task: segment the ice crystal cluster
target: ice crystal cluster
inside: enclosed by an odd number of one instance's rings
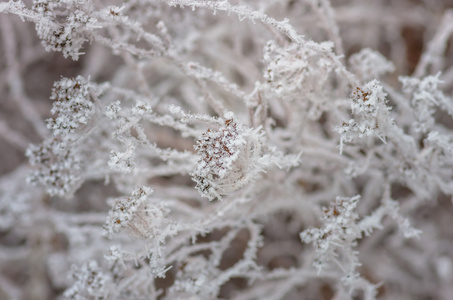
[[[5,0],[0,3],[0,202],[0,299],[148,300],[283,299],[357,300],[392,299],[410,300],[453,299],[453,5],[449,0],[279,0]]]

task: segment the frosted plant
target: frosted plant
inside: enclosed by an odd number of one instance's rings
[[[78,147],[83,141],[83,136],[89,130],[88,123],[95,115],[94,103],[102,92],[94,85],[90,84],[87,80],[80,76],[76,78],[64,78],[54,84],[51,97],[53,101],[52,114],[58,115],[54,118],[47,119],[47,128],[52,131],[52,136],[47,138],[41,145],[32,145],[27,149],[26,154],[29,158],[32,165],[37,169],[30,173],[28,181],[32,183],[40,183],[46,186],[49,194],[62,196],[71,195],[79,186],[82,182],[81,174],[83,154],[84,151]]]
[[[107,285],[110,280],[107,275],[100,272],[99,267],[96,261],[89,261],[82,266],[79,270],[73,270],[73,276],[76,280],[76,283],[69,289],[65,292],[65,296],[71,299],[104,298],[106,294],[105,290]]]
[[[208,131],[201,136],[197,143],[196,149],[201,157],[198,163],[197,169],[193,175],[194,180],[197,184],[197,189],[204,195],[211,199],[216,197],[221,198],[219,193],[226,194],[241,187],[246,183],[247,169],[249,164],[246,152],[250,152],[249,148],[254,145],[247,145],[247,139],[249,135],[232,119],[226,119],[224,125],[215,132]]]
[[[79,76],[74,79],[65,78],[56,83],[54,87],[53,92],[50,99],[55,101],[51,112],[58,115],[56,118],[48,119],[48,128],[53,131],[53,136],[65,136],[75,131],[80,126],[88,123],[88,121],[94,116],[94,104],[90,94],[88,83],[83,77]]]
[[[51,195],[58,195],[63,196],[72,192],[80,184],[81,180],[79,173],[81,166],[80,158],[76,155],[69,145],[58,138],[55,138],[46,142],[40,146],[31,145],[27,150],[26,154],[30,159],[30,163],[38,168],[29,174],[28,182],[33,183],[39,182],[40,183],[47,187],[47,192]]]
[[[148,188],[144,187],[142,188],[138,188],[133,191],[130,197],[124,200],[117,200],[109,214],[105,227],[106,235],[110,236],[115,232],[119,232],[123,227],[128,227],[136,233],[146,237],[148,228],[146,221],[149,211],[144,211],[146,206],[145,202],[152,191]],[[134,221],[134,219],[143,219],[139,221]],[[136,225],[142,225],[139,227]]]
[[[380,53],[367,48],[362,50],[358,53],[354,53],[349,59],[349,63],[351,67],[352,72],[362,81],[368,81],[374,79],[379,78],[388,73],[395,72],[395,66],[383,56]]]
[[[215,131],[208,130],[202,134],[195,147],[200,157],[195,171],[192,175],[194,181],[197,183],[196,188],[203,195],[211,200],[216,198],[221,199],[221,195],[227,195],[234,191],[239,189],[256,178],[260,172],[264,172],[266,167],[274,160],[278,161],[279,157],[274,157],[269,154],[263,154],[264,150],[265,140],[260,128],[255,129],[245,128],[234,120],[232,114],[227,114],[223,125]],[[294,162],[289,164],[297,165],[297,158],[294,156]]]
[[[316,257],[314,263],[315,268],[320,272],[328,265],[335,263],[344,274],[342,280],[352,291],[357,288],[363,289],[365,293],[365,298],[373,298],[377,295],[376,287],[366,281],[357,273],[357,269],[360,265],[357,255],[359,253],[353,249],[357,244],[357,240],[361,238],[363,230],[368,236],[374,227],[381,228],[380,224],[374,224],[368,228],[357,221],[358,217],[357,213],[354,211],[360,198],[359,195],[351,198],[343,198],[337,197],[334,201],[331,207],[323,209],[323,213],[321,220],[324,224],[323,228],[319,229],[310,228],[301,233],[301,238],[304,243],[314,243],[316,250]]]
[[[350,142],[356,137],[361,138],[370,136],[373,137],[377,137],[385,143],[385,139],[386,137],[392,129],[393,121],[390,115],[390,108],[386,105],[387,99],[382,87],[377,80],[373,80],[361,88],[357,87],[355,91],[353,91],[352,96],[351,110],[354,118],[344,123],[336,130],[341,134],[340,151],[341,153],[343,149],[343,142]]]
[[[453,84],[453,13],[445,1],[410,1],[308,0],[294,1],[104,0],[11,0],[0,2],[0,91],[3,99],[0,104],[0,299],[266,299],[452,299],[453,239],[451,235],[453,182],[452,96]]]

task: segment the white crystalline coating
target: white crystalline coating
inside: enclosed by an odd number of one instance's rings
[[[172,114],[178,114],[182,112],[182,110],[180,106],[172,105],[171,106],[170,104],[169,109]]]
[[[54,87],[50,99],[54,101],[53,106],[51,111],[56,117],[47,120],[47,127],[51,130],[55,136],[59,135],[62,136],[71,134],[81,126],[86,125],[95,113],[93,99],[93,88],[86,79],[81,76],[77,76],[76,78],[64,78],[54,84]]]
[[[109,275],[103,273],[98,263],[94,260],[91,260],[83,264],[79,269],[73,265],[72,268],[72,275],[76,280],[75,284],[69,289],[65,290],[64,296],[73,299],[79,299],[94,298],[98,299],[102,297],[106,292],[107,287],[111,280]]]
[[[152,113],[152,109],[150,105],[141,101],[137,101],[136,105],[132,108],[132,114],[140,116]]]
[[[45,186],[48,193],[53,196],[56,195],[63,197],[74,192],[74,189],[77,188],[81,181],[79,173],[82,165],[81,159],[67,143],[58,137],[46,141],[40,145],[30,145],[26,152],[27,157],[29,158],[30,162],[35,168],[27,177],[27,182],[34,184],[41,184]]]
[[[120,107],[121,102],[120,101],[116,101],[107,106],[105,114],[110,119],[116,119],[118,116],[118,114],[121,110],[121,105]]]
[[[373,79],[377,79],[387,73],[394,72],[395,68],[394,64],[386,59],[383,55],[376,51],[372,50],[367,47],[359,52],[352,55],[349,60],[352,70],[364,81],[369,81]]]
[[[147,200],[149,196],[153,193],[152,189],[148,187],[136,187],[132,192],[130,196],[124,199],[118,199],[110,212],[104,227],[104,235],[111,237],[113,233],[117,232],[126,227],[140,210],[143,209],[143,205]]]
[[[210,129],[201,136],[195,147],[200,156],[197,169],[192,175],[193,179],[197,183],[196,187],[202,195],[207,197],[211,200],[223,194],[241,187],[240,184],[234,186],[235,181],[239,180],[238,176],[242,172],[240,168],[241,161],[238,161],[242,150],[246,147],[247,141],[247,133],[242,126],[231,119],[227,119],[224,125],[216,131],[211,131]]]
[[[362,0],[259,1],[219,0],[0,0],[0,155],[0,269],[0,299],[54,298],[71,300],[174,299],[367,299],[451,299],[453,237],[452,233],[453,155],[453,46],[453,12],[444,1],[370,1],[373,5],[364,5]],[[21,159],[25,148],[28,162]]]
[[[391,108],[387,104],[388,101],[386,97],[387,95],[383,90],[383,88],[378,80],[373,80],[361,87],[357,87],[352,93],[351,98],[351,108],[353,118],[347,121],[343,121],[342,125],[334,129],[341,134],[340,153],[343,151],[343,143],[347,143],[357,139],[362,139],[368,137],[377,137],[385,143],[386,138],[392,131],[395,127],[394,120],[390,114]]]

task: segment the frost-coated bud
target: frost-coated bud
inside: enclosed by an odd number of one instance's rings
[[[196,187],[202,196],[206,197],[210,200],[217,198],[221,199],[221,195],[226,195],[242,187],[251,180],[250,171],[254,166],[253,162],[259,155],[261,147],[260,136],[250,129],[245,127],[234,120],[231,115],[226,115],[226,119],[221,127],[216,132],[209,129],[200,137],[195,148],[200,156],[196,170],[192,174],[193,180],[197,183]]]

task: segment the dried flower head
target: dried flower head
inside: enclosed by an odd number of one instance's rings
[[[193,180],[197,183],[196,187],[202,196],[206,197],[212,200],[216,198],[221,199],[221,195],[225,195],[239,189],[247,183],[247,170],[250,168],[251,148],[255,146],[251,139],[251,130],[245,128],[240,124],[231,118],[226,118],[224,125],[215,131],[208,129],[197,142],[195,148],[200,156],[196,171],[192,174]]]
[[[147,229],[145,225],[146,221],[144,220],[135,220],[141,218],[141,215],[144,211],[144,204],[153,191],[151,188],[145,187],[136,187],[128,198],[118,198],[110,212],[105,225],[104,226],[104,234],[110,238],[115,233],[120,231],[124,228],[127,228],[140,235],[143,235]]]
[[[54,101],[51,112],[58,117],[47,119],[47,127],[52,130],[53,135],[61,135],[63,136],[72,133],[82,125],[86,125],[93,116],[95,112],[93,100],[94,93],[93,89],[88,80],[81,76],[77,76],[76,78],[63,78],[59,81],[55,83],[50,99]]]

